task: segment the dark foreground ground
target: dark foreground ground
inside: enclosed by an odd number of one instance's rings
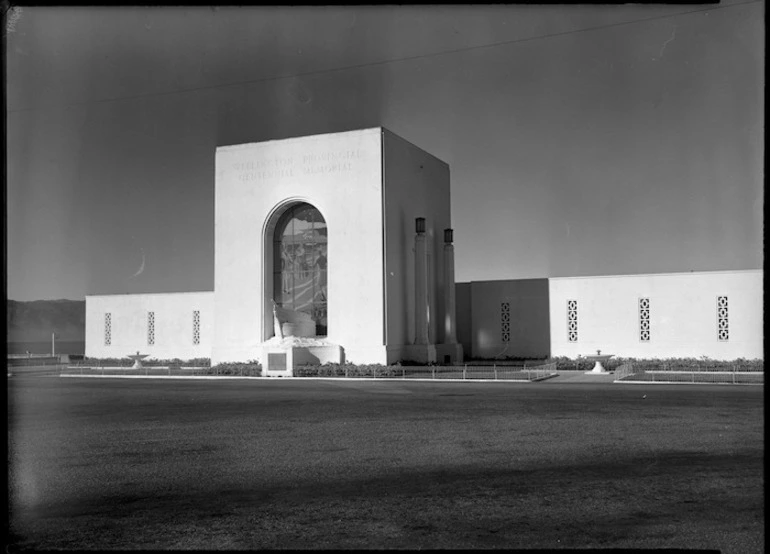
[[[739,553],[764,552],[763,451],[763,387],[670,385],[364,382],[358,381],[182,381],[61,378],[34,372],[9,377],[10,550],[26,549],[484,548],[697,548]]]

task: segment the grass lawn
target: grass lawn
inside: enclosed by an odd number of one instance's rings
[[[698,548],[745,554],[764,551],[763,444],[763,387],[677,385],[462,383],[363,381],[243,380],[221,381],[82,379],[19,372],[8,380],[11,550],[40,549],[479,548]]]

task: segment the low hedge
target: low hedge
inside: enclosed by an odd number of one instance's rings
[[[387,366],[380,364],[349,364],[328,363],[321,365],[303,365],[295,368],[294,375],[300,377],[331,377],[335,376],[340,377],[392,377],[396,375],[396,370],[395,366]]]
[[[212,375],[250,376],[262,376],[262,365],[257,361],[251,360],[247,362],[233,362],[221,363],[209,368],[206,373]]]
[[[660,359],[624,357],[613,357],[601,363],[607,371],[613,371],[618,367],[626,363],[632,363],[649,369],[688,370],[693,371],[716,370],[731,370],[736,367],[743,370],[764,371],[764,359],[746,359],[742,358],[726,361],[709,359],[708,357],[696,358],[666,358]],[[543,363],[556,363],[556,370],[567,370],[590,371],[594,366],[595,362],[584,358],[554,357],[548,359]]]
[[[195,358],[187,360],[183,360],[178,358],[168,359],[146,358],[141,362],[144,367],[156,367],[160,366],[173,368],[186,367],[206,367],[210,366],[210,358]],[[96,358],[84,357],[82,360],[83,365],[114,366],[131,366],[134,362],[126,357],[120,358]]]

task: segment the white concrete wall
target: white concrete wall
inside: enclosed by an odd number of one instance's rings
[[[713,359],[763,358],[763,294],[761,270],[593,277],[557,278],[549,279],[551,340],[552,356],[573,356],[594,354],[598,348],[605,354],[642,358],[689,357],[706,356]],[[729,296],[729,341],[717,341],[717,296]],[[651,341],[640,341],[638,303],[639,297],[649,297],[651,304]],[[578,300],[578,342],[572,343],[567,340],[567,299]]]
[[[385,359],[384,333],[381,128],[222,147],[216,153],[215,222],[215,336],[212,355],[213,362],[260,359],[260,344],[273,334],[268,303],[272,296],[272,245],[264,256],[266,226],[273,213],[289,199],[313,204],[324,216],[328,229],[328,339],[343,346],[347,360],[363,362]]]
[[[163,359],[179,358],[184,360],[211,356],[214,320],[213,313],[213,292],[188,292],[180,293],[99,295],[86,296],[85,356],[96,358],[120,358],[138,351],[143,354],[149,354],[150,358]],[[193,310],[200,310],[200,345],[193,344]],[[148,314],[151,310],[155,313],[155,345],[148,345]],[[105,345],[105,315],[111,312],[111,345]]]
[[[549,292],[548,281],[544,279],[520,279],[522,280],[474,281],[469,284],[469,303],[463,305],[462,319],[470,320],[470,332],[463,330],[463,338],[469,343],[465,357],[482,358],[510,357],[519,358],[546,358],[549,354],[550,348],[549,333],[550,329]],[[505,343],[502,336],[501,305],[505,301],[510,306],[509,343]]]
[[[385,239],[386,311],[388,363],[401,359],[403,346],[413,343],[415,334],[414,315],[415,301],[414,250],[415,218],[426,217],[426,237],[429,256],[429,343],[440,343],[444,342],[444,315],[443,230],[451,227],[450,192],[450,172],[447,164],[387,130],[383,129],[383,166],[385,217]]]

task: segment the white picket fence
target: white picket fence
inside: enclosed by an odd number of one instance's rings
[[[299,367],[294,370],[295,377],[339,377],[369,379],[457,380],[531,381],[543,379],[557,375],[555,363],[535,366],[491,365],[444,365],[418,366],[400,365],[380,367],[373,367],[339,366],[331,370],[315,367]]]

